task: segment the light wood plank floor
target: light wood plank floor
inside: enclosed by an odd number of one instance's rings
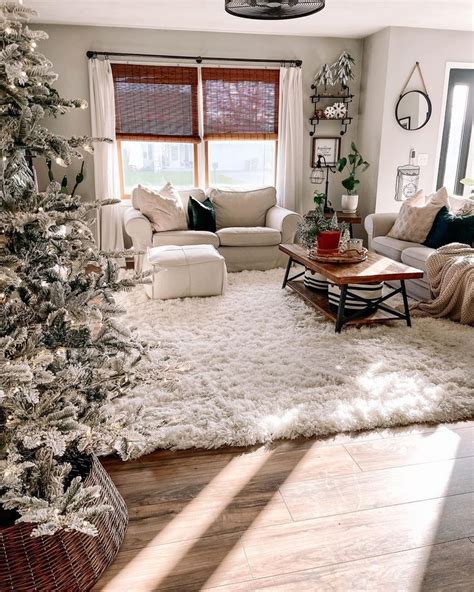
[[[338,436],[327,439],[303,439],[244,449],[160,451],[128,464],[111,458],[103,461],[129,506],[130,522],[121,553],[93,590],[137,592],[167,590],[181,592],[207,590],[222,592],[276,591],[281,592],[369,592],[470,591],[474,589],[474,421],[434,426],[416,426]]]

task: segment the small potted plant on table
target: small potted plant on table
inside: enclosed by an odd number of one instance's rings
[[[338,222],[336,213],[332,218],[326,218],[321,210],[314,210],[305,215],[299,227],[299,235],[301,243],[306,247],[309,254],[315,248],[317,240],[317,246],[318,252],[326,254],[338,251],[342,233],[346,228],[346,224]]]

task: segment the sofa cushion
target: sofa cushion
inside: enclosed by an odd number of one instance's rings
[[[188,207],[189,197],[191,196],[198,201],[203,202],[208,198],[205,193],[202,189],[196,188],[192,188],[190,189],[177,191],[181,199],[182,205],[187,215],[188,213]]]
[[[187,223],[186,214],[183,208],[179,194],[174,189],[169,183],[157,192],[155,192],[140,185],[134,190],[134,200],[137,205],[140,212],[148,218],[152,224],[153,230],[160,232],[164,231],[181,230],[187,229]]]
[[[215,210],[212,202],[208,199],[202,202],[196,199],[190,194],[188,204],[188,226],[190,230],[202,230],[216,233],[216,223]]]
[[[386,236],[378,236],[372,239],[372,248],[378,253],[385,256],[400,262],[402,253],[406,248],[413,247],[420,247],[421,245],[412,242],[400,240]]]
[[[176,200],[175,190],[171,183],[167,182],[164,186],[158,188],[158,187],[151,186],[145,183],[143,184],[139,184],[132,190],[131,197],[131,201],[132,205],[135,209],[140,210],[140,197],[141,189],[145,189],[154,193],[158,193],[167,197],[174,197]]]
[[[411,247],[404,249],[401,255],[401,261],[405,264],[416,268],[426,272],[426,261],[430,255],[435,250],[426,246],[419,246],[417,247]]]
[[[414,196],[405,201],[401,207],[400,211],[394,224],[387,236],[396,239],[418,243],[422,243],[426,239],[436,217],[440,209],[448,204],[448,196],[446,188],[443,187],[430,197],[426,205],[423,190],[417,192]]]
[[[225,191],[217,189],[210,189],[208,194],[215,207],[216,213],[216,223],[218,229],[233,227],[252,227],[265,226],[265,222],[267,211],[276,204],[276,191],[274,187],[268,187],[256,190],[239,192],[235,191]]]
[[[427,237],[423,244],[434,249],[455,242],[471,245],[474,241],[474,215],[466,216],[457,216],[449,212],[447,208],[443,207],[439,212]]]
[[[153,246],[164,246],[173,245],[177,246],[196,245],[202,244],[211,245],[215,247],[219,247],[219,239],[217,235],[213,233],[204,231],[196,231],[187,230],[183,231],[172,231],[153,233]]]
[[[281,233],[277,230],[265,227],[231,227],[222,229],[216,232],[220,241],[220,245],[225,246],[270,246],[280,244],[281,240]]]
[[[449,202],[449,209],[452,214],[459,216],[467,216],[474,215],[474,200],[469,198],[465,198],[457,196],[449,196],[448,200]]]

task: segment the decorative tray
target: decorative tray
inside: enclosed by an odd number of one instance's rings
[[[357,263],[365,261],[367,258],[367,249],[363,248],[362,254],[354,250],[350,250],[343,253],[341,252],[326,255],[318,254],[316,250],[315,250],[309,255],[309,259],[314,260],[319,262],[348,264],[351,263]]]

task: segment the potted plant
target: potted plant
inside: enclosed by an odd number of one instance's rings
[[[324,192],[320,192],[316,190],[313,195],[313,200],[315,205],[315,209],[323,211],[324,209],[325,204],[326,200],[326,195]]]
[[[315,210],[303,216],[303,220],[299,226],[299,235],[301,243],[305,246],[309,253],[315,248],[317,241],[317,247],[319,252],[327,253],[337,251],[340,243],[342,232],[346,229],[347,224],[338,222],[336,212],[330,219],[326,218],[323,212],[319,210]]]
[[[358,150],[354,142],[351,142],[351,151],[347,157],[343,157],[337,161],[336,167],[339,172],[343,172],[346,167],[350,175],[341,181],[348,194],[342,194],[341,206],[344,213],[354,213],[357,209],[359,196],[357,192],[357,188],[360,183],[358,176],[359,172],[364,172],[370,165],[362,156]]]

